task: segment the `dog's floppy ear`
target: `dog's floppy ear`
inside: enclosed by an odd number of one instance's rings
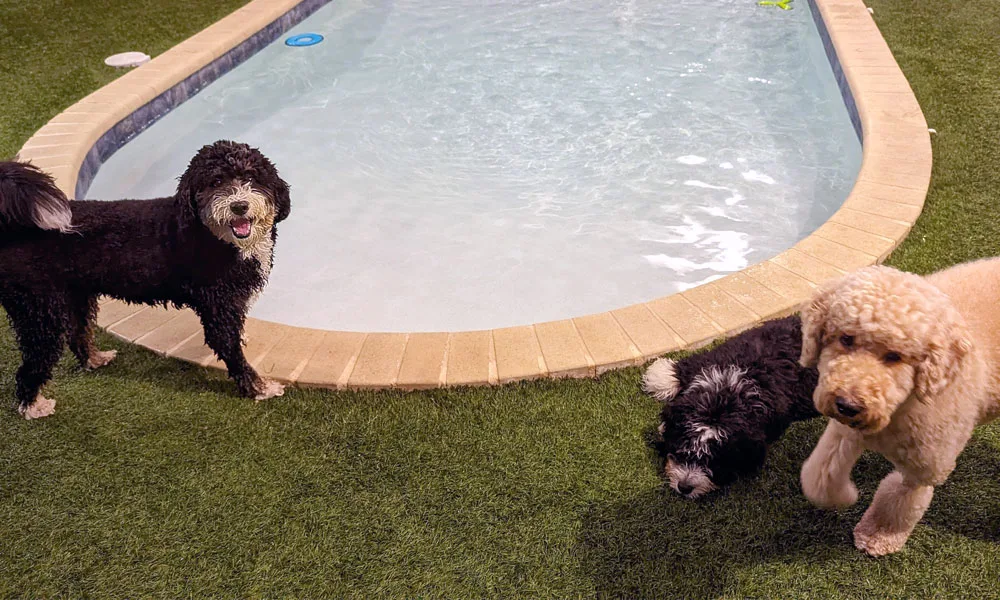
[[[836,282],[828,284],[816,292],[812,299],[801,308],[802,333],[802,345],[799,363],[804,367],[813,367],[817,364],[824,334],[825,326]]]
[[[182,221],[186,219],[195,217],[197,213],[197,187],[194,180],[194,173],[195,169],[189,167],[180,178],[175,196],[178,212]]]
[[[275,223],[280,222],[287,218],[290,213],[290,189],[288,184],[279,177],[276,177],[276,182],[273,190],[276,213],[275,219]]]
[[[957,378],[973,347],[967,326],[964,321],[954,308],[949,307],[946,315],[939,323],[939,327],[930,344],[923,361],[916,368],[915,386],[918,398],[925,401],[933,398]]]
[[[642,384],[643,390],[661,402],[666,403],[676,397],[681,388],[681,383],[678,377],[675,361],[665,358],[660,358],[650,365],[644,374]]]

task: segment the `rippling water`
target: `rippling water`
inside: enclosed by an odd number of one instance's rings
[[[248,141],[273,159],[294,191],[292,217],[281,225],[272,282],[251,313],[257,317],[301,326],[367,330],[452,330],[489,328],[577,316],[648,300],[702,283],[770,257],[795,243],[827,219],[846,198],[860,165],[860,149],[805,0],[786,12],[748,0],[656,1],[420,0],[335,0],[287,34],[317,32],[327,37],[320,45],[295,49],[277,41],[185,103],[119,150],[99,171],[87,196],[97,198],[142,197],[171,194],[189,158],[202,145],[220,138]]]

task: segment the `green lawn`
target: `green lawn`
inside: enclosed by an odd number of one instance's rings
[[[615,372],[595,381],[541,382],[488,389],[400,393],[341,393],[293,389],[282,399],[256,405],[237,398],[223,375],[160,358],[102,336],[103,344],[119,348],[120,358],[107,369],[85,375],[64,359],[50,392],[59,400],[57,416],[40,422],[23,422],[9,408],[0,412],[0,597],[523,597],[862,597],[1000,597],[1000,426],[980,430],[902,554],[871,560],[853,549],[850,532],[889,465],[874,455],[858,464],[859,506],[838,514],[813,510],[798,491],[798,469],[822,428],[820,421],[797,425],[773,452],[764,475],[700,503],[685,502],[665,492],[645,441],[655,424],[656,404],[638,393],[639,369]],[[872,0],[876,18],[915,88],[931,127],[936,128],[934,181],[923,218],[890,263],[921,272],[997,252],[1000,238],[1000,59],[997,55],[1000,6],[995,0]],[[99,63],[109,53],[138,48],[157,54],[242,3],[238,0],[92,0],[72,2],[0,0],[0,156],[9,156],[52,115],[117,74]],[[10,399],[19,358],[8,328],[0,328],[0,389]]]

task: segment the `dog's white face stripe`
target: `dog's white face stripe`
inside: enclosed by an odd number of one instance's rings
[[[725,431],[719,428],[699,423],[691,423],[688,428],[692,435],[691,441],[687,445],[687,450],[700,459],[709,454],[709,444],[714,441],[722,441],[726,439],[727,435]]]
[[[702,424],[695,424],[691,427],[695,434],[699,436],[698,441],[704,444],[713,441],[722,441],[726,436],[725,432],[718,428]]]
[[[703,389],[711,393],[718,393],[727,387],[738,393],[748,384],[749,380],[745,379],[746,370],[730,364],[722,368],[716,365],[711,365],[693,378],[689,387]]]

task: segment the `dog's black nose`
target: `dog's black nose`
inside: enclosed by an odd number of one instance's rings
[[[694,486],[688,483],[684,482],[685,483],[679,483],[677,487],[678,491],[683,495],[688,495],[694,488]]]
[[[856,416],[864,409],[851,403],[839,396],[835,400],[835,405],[839,413],[843,416],[850,418]]]
[[[230,206],[231,210],[234,214],[242,216],[246,214],[249,208],[249,203],[246,201],[239,201],[233,202]]]

